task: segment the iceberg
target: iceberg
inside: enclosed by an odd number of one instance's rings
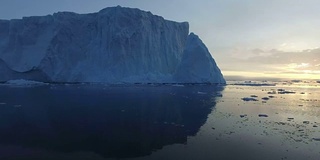
[[[217,66],[215,61],[212,57],[210,53],[205,45],[200,39],[198,36],[193,33],[190,33],[188,37],[185,49],[183,54],[182,59],[177,69],[177,71],[174,75],[174,79],[178,81],[178,82],[187,83],[225,83],[225,81],[222,74],[220,70]]]
[[[69,12],[59,12],[52,15],[27,17],[21,19],[5,20],[0,20],[0,82],[18,79],[46,82],[100,82],[113,84],[117,83],[225,83],[223,75],[203,42],[193,33],[189,33],[189,24],[185,22],[177,22],[166,20],[164,18],[142,10],[117,6],[106,8],[96,13],[80,14]]]

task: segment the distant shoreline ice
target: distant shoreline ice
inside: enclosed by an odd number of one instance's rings
[[[40,82],[36,81],[22,79],[19,79],[15,80],[10,80],[4,83],[1,84],[6,85],[22,86],[31,86],[44,85],[48,85],[49,83]]]

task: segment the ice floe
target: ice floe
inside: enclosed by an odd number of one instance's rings
[[[259,101],[257,99],[250,97],[249,97],[240,98],[244,101]]]
[[[268,117],[268,115],[266,114],[260,114],[257,116],[262,117]]]

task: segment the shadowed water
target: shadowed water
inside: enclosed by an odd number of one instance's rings
[[[72,159],[85,158],[89,159],[118,158],[130,158],[146,156],[168,145],[186,143],[189,136],[194,136],[206,121],[216,103],[216,98],[225,87],[219,86],[187,86],[183,87],[175,86],[115,86],[93,85],[48,85],[35,87],[20,87],[0,86],[0,159],[31,159],[35,158],[54,159]]]

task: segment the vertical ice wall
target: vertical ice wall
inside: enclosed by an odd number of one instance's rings
[[[180,23],[166,20],[159,16],[137,9],[118,7],[105,8],[97,13],[85,14],[78,14],[70,12],[61,12],[46,16],[28,17],[17,20],[0,20],[0,73],[7,76],[0,76],[0,81],[17,78],[16,76],[10,76],[13,74],[33,80],[42,80],[58,82],[95,82],[118,83],[142,83],[146,82],[157,83],[171,83],[175,82],[192,83],[219,83],[224,82],[223,77],[210,54],[204,45],[198,37],[192,34],[189,36],[189,26],[187,22]],[[35,75],[30,76],[30,73],[38,73]],[[198,60],[193,58],[198,56]]]

